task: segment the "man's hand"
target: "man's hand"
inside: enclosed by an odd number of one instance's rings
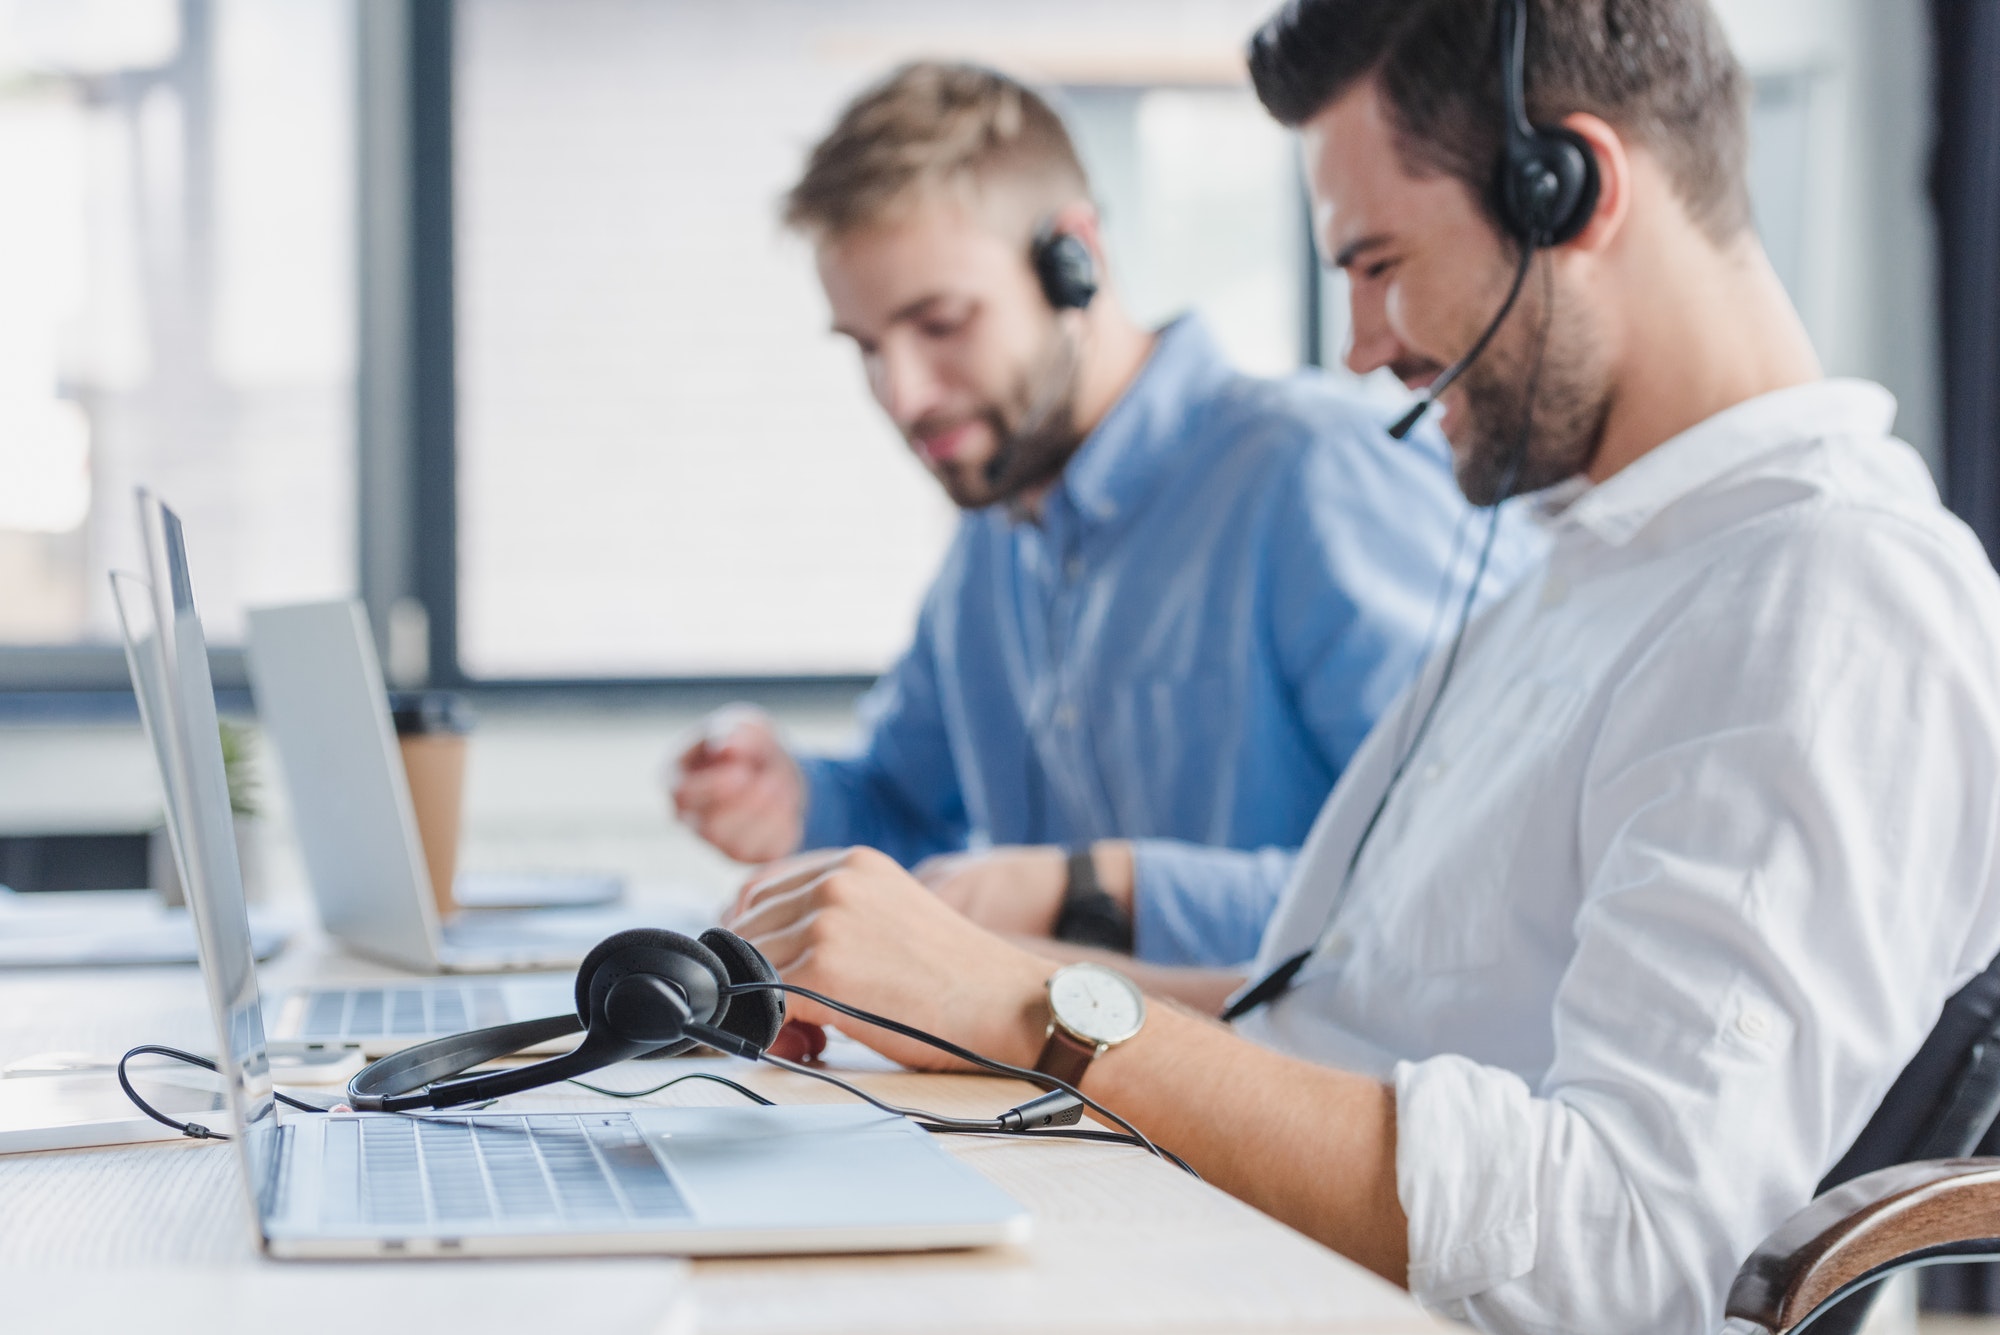
[[[977,924],[995,933],[1047,937],[1053,932],[1067,888],[1067,851],[1057,846],[1013,846],[980,851],[938,855],[925,860],[914,869],[913,876],[947,904]]]
[[[784,748],[769,717],[752,706],[734,704],[711,715],[703,722],[700,738],[670,761],[666,776],[676,814],[701,837],[728,856],[742,862],[767,862],[794,852],[802,838],[805,784],[798,766]]]
[[[819,860],[795,860],[783,872],[750,886],[728,925],[764,954],[785,980],[938,1035],[988,1056],[1023,1066],[1035,1061],[1046,1025],[1045,983],[1055,966],[973,925],[879,851],[862,848],[829,853]],[[806,1023],[831,1024],[889,1057],[914,1068],[943,1069],[957,1064],[938,1050],[839,1015],[795,996],[787,1001],[789,1015]]]

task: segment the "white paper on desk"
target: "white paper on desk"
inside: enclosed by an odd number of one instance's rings
[[[691,1335],[696,1325],[686,1262],[656,1257],[614,1260],[417,1260],[353,1263],[247,1261],[239,1265],[105,1269],[0,1269],[0,1321],[8,1330],[47,1335],[94,1335],[123,1330],[153,1335],[352,1335],[356,1331],[475,1331],[482,1335],[534,1335],[584,1329],[595,1335]]]
[[[0,893],[0,968],[194,964],[197,958],[194,934],[186,909],[164,909],[152,891],[90,891],[35,894]],[[268,915],[258,914],[252,921],[252,945],[258,960],[268,959],[284,946],[290,930]]]
[[[110,1071],[96,1071],[73,1074],[0,1079],[0,1154],[114,1145],[179,1138],[181,1133],[144,1115],[127,1097]],[[210,1076],[207,1089],[196,1082],[177,1080],[158,1071],[134,1070],[133,1077],[151,1103],[163,1113],[180,1120],[194,1120],[224,1133],[231,1129],[230,1116]]]

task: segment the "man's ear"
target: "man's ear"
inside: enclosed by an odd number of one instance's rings
[[[1573,113],[1562,120],[1561,125],[1583,139],[1595,161],[1599,179],[1598,197],[1591,218],[1577,235],[1564,244],[1564,248],[1588,252],[1602,252],[1621,233],[1631,204],[1632,182],[1630,155],[1619,133],[1601,118],[1587,113]]]
[[[1047,219],[1053,230],[1076,236],[1090,252],[1100,274],[1107,269],[1101,234],[1101,218],[1094,204],[1087,200],[1074,200],[1059,209]]]

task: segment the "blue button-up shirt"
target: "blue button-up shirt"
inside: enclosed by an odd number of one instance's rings
[[[1317,372],[1268,381],[1232,370],[1200,321],[1186,317],[1163,330],[1143,371],[1080,448],[1032,521],[1000,505],[966,515],[922,609],[913,646],[865,698],[859,754],[802,761],[809,788],[804,847],[869,843],[906,863],[973,845],[1135,840],[1137,955],[1162,963],[1232,964],[1251,958],[1314,817],[1351,755],[1458,608],[1440,597],[1448,560],[1461,594],[1486,526],[1457,492],[1442,437],[1422,431],[1401,445],[1387,438],[1381,416]],[[1499,592],[1539,553],[1539,539],[1507,515],[1481,592]]]

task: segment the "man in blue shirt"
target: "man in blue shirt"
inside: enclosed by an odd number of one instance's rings
[[[807,848],[867,843],[905,863],[960,911],[995,930],[1122,945],[1154,963],[1229,965],[1251,958],[1314,815],[1375,719],[1417,668],[1434,624],[1462,597],[1487,529],[1454,487],[1447,447],[1435,432],[1393,443],[1378,414],[1315,372],[1273,382],[1233,371],[1198,318],[1143,330],[1104,284],[1098,223],[1082,168],[1057,116],[1028,88],[983,68],[909,65],[858,98],[817,148],[787,203],[787,222],[811,238],[837,328],[859,347],[872,392],[966,516],[923,607],[913,646],[866,698],[858,755],[792,758],[767,717],[740,705],[716,717],[677,761],[675,808],[705,839],[738,860],[763,862]],[[1500,591],[1535,553],[1532,540],[1505,521],[1481,590]]]

